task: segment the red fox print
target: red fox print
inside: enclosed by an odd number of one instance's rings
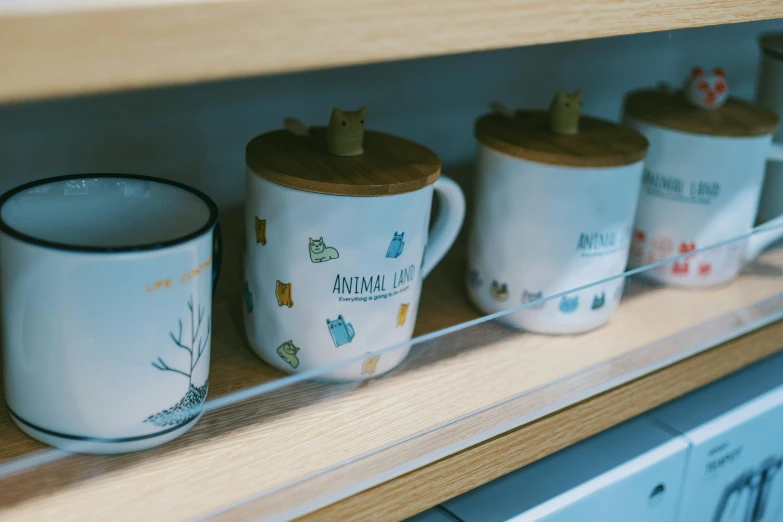
[[[705,276],[710,274],[711,270],[711,264],[707,263],[704,263],[699,265],[699,274]]]
[[[682,261],[675,261],[672,266],[672,273],[679,275],[684,275],[688,274],[689,267],[687,262],[680,260]]]
[[[679,254],[683,254],[694,251],[696,249],[695,244],[695,243],[691,241],[692,242],[681,242],[679,248]]]
[[[634,240],[638,242],[643,243],[646,239],[646,234],[643,230],[635,229],[633,233]]]

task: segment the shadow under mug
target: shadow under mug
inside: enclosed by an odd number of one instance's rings
[[[82,453],[118,453],[145,449],[172,440],[189,430],[200,418],[207,393],[212,325],[211,312],[212,293],[219,272],[221,247],[217,205],[207,196],[191,187],[162,179],[122,174],[85,174],[39,180],[16,188],[0,196],[0,274],[2,309],[5,400],[13,420],[27,435],[53,446]]]

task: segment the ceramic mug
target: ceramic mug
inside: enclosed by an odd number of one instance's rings
[[[666,128],[626,116],[627,123],[645,135],[650,143],[640,194],[629,264],[632,268],[653,263],[750,233],[756,217],[766,162],[783,160],[783,146],[772,143],[772,135],[734,137],[699,134]],[[744,264],[758,256],[766,247],[783,236],[783,216],[767,223],[768,231],[752,235],[744,242],[738,242],[710,249],[645,271],[644,276],[659,283],[692,287],[702,287],[724,284],[737,277]]]
[[[245,327],[251,345],[261,358],[280,371],[297,372],[333,365],[340,361],[365,355],[409,340],[412,336],[424,279],[447,252],[458,235],[464,218],[465,205],[463,193],[453,181],[445,177],[415,191],[385,196],[346,196],[309,192],[280,185],[264,179],[248,166],[247,175],[245,221]],[[328,372],[324,378],[340,380],[364,379],[388,372],[406,357],[409,347],[373,356]],[[428,231],[433,192],[439,195],[440,210],[432,229]]]
[[[618,279],[549,301],[537,303],[540,299],[622,273],[626,265],[632,224],[643,165],[641,160],[626,165],[602,168],[561,166],[540,163],[504,154],[479,143],[478,156],[477,204],[470,236],[469,253],[468,291],[473,304],[486,313],[496,313],[524,303],[531,306],[497,319],[504,324],[538,333],[567,334],[584,332],[598,327],[608,321],[621,300],[623,280]]]
[[[775,111],[783,119],[783,34],[774,34],[760,39],[763,51],[758,87],[757,100],[759,104]],[[783,214],[783,162],[768,162],[758,213],[758,222],[764,222]],[[773,140],[779,143],[783,142],[783,127],[779,127],[774,134]]]
[[[5,399],[12,418],[22,431],[45,443],[71,451],[93,453],[115,453],[140,450],[172,440],[190,429],[200,417],[207,392],[212,325],[211,310],[212,291],[219,271],[220,251],[217,207],[206,195],[190,187],[166,180],[121,174],[88,174],[39,180],[13,189],[0,197],[0,241]]]

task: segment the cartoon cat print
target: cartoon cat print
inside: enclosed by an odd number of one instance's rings
[[[397,318],[397,327],[403,326],[405,324],[406,318],[410,304],[411,303],[401,303],[398,311]]]
[[[257,243],[261,243],[263,247],[267,244],[266,236],[266,219],[260,219],[257,217],[255,217],[255,230]]]
[[[247,311],[249,313],[253,313],[254,306],[253,303],[253,297],[247,279],[244,284],[244,288],[243,293]]]
[[[280,345],[277,349],[277,354],[287,363],[294,369],[299,366],[299,360],[296,354],[300,351],[300,348],[295,346],[291,340],[289,340]]]
[[[335,156],[347,157],[356,156],[363,154],[363,143],[365,123],[365,106],[356,111],[343,111],[334,106],[327,129],[327,144],[329,153]]]
[[[591,307],[592,310],[596,310],[601,308],[605,305],[606,296],[605,292],[601,292],[600,296],[599,294],[594,295],[593,300]]]
[[[377,364],[381,356],[382,355],[374,355],[376,356],[369,357],[365,359],[362,364],[361,375],[370,375],[375,373]],[[370,355],[370,351],[365,354]]]
[[[338,319],[332,320],[326,319],[327,326],[336,348],[340,347],[340,346],[351,342],[354,338],[355,332],[351,323],[346,323],[342,315],[338,315]]]
[[[393,237],[389,246],[387,250],[386,257],[389,258],[398,258],[402,253],[404,245],[404,232],[399,234],[395,231]]]
[[[489,290],[492,298],[497,301],[506,301],[508,298],[508,287],[507,283],[500,284],[494,279]]]
[[[292,283],[283,283],[277,279],[276,288],[276,295],[279,307],[286,306],[290,308],[294,306],[294,303],[292,299]]]
[[[311,260],[314,263],[325,262],[330,260],[339,258],[339,253],[335,248],[327,246],[325,244],[322,237],[316,240],[309,238],[309,252]]]
[[[481,279],[479,271],[476,269],[472,269],[469,273],[469,283],[473,288],[477,288],[484,284],[482,279]]]
[[[533,292],[529,292],[526,290],[524,290],[522,296],[522,304],[536,303],[534,302],[539,301],[543,298],[543,291]],[[544,307],[545,303],[541,302],[528,307],[528,309],[533,310],[539,310]]]
[[[563,313],[571,313],[575,311],[578,307],[579,303],[579,296],[575,296],[571,298],[563,296],[559,305],[559,310]]]

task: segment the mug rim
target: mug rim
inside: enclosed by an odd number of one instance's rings
[[[116,173],[86,173],[84,174],[73,174],[44,178],[26,183],[15,187],[7,191],[0,196],[0,231],[20,241],[38,246],[59,250],[75,252],[112,254],[114,253],[143,252],[159,250],[186,243],[202,235],[213,228],[218,222],[218,208],[212,199],[203,192],[188,185],[167,179],[144,175]],[[10,226],[2,217],[2,208],[12,197],[26,190],[40,186],[58,182],[85,178],[94,179],[118,179],[148,181],[167,185],[187,191],[201,199],[207,206],[209,213],[206,223],[192,232],[170,240],[152,243],[146,243],[130,246],[117,246],[107,247],[72,244],[41,239],[22,232]]]

